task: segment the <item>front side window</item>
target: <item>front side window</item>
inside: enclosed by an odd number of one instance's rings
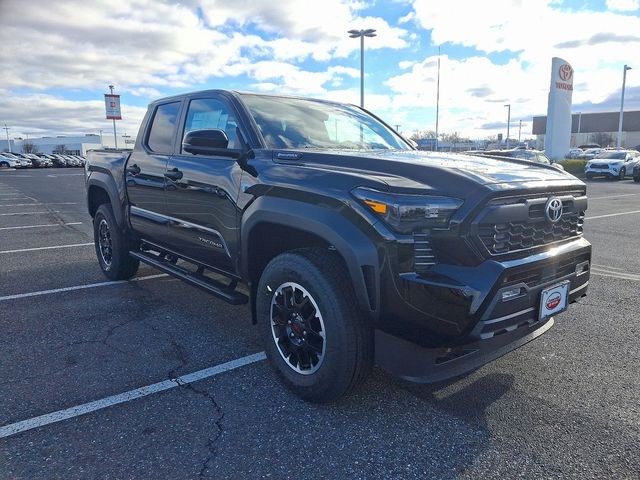
[[[373,117],[353,106],[305,99],[278,97],[250,94],[243,94],[242,98],[254,119],[268,147],[273,149],[302,148],[328,149],[371,150],[409,150],[412,148],[389,128]]]
[[[177,122],[180,109],[180,101],[161,105],[156,108],[150,130],[147,142],[149,149],[156,153],[167,154],[171,154],[174,139],[176,132]]]
[[[233,149],[240,148],[236,133],[237,123],[236,117],[227,105],[220,101],[215,99],[195,99],[190,102],[185,123],[184,135],[192,130],[211,129],[219,129],[225,131],[229,141],[228,148]]]

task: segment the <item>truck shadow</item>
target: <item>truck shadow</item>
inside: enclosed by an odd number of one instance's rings
[[[398,380],[391,380],[397,384],[397,388],[401,389],[415,397],[430,404],[435,408],[447,414],[472,423],[481,428],[486,428],[486,410],[506,393],[511,390],[514,384],[514,376],[507,374],[488,374],[460,388],[460,384],[468,382],[468,376],[458,377],[448,381],[422,385],[405,382]]]

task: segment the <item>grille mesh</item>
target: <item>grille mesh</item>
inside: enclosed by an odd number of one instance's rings
[[[502,254],[542,246],[559,241],[582,235],[585,211],[570,213],[565,213],[557,223],[551,223],[544,220],[533,221],[523,221],[486,225],[480,225],[478,236],[490,253],[495,254]]]

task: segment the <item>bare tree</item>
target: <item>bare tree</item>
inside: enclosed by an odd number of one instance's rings
[[[22,151],[23,153],[34,154],[38,152],[38,147],[32,142],[26,141],[22,143]]]
[[[461,137],[459,133],[458,132],[455,132],[451,133],[444,133],[440,135],[440,141],[444,142],[455,143],[467,142],[470,141],[468,138]]]
[[[614,144],[614,138],[612,134],[603,132],[596,132],[591,135],[591,141],[598,144],[602,147],[610,146]]]
[[[415,130],[411,135],[409,138],[415,141],[430,138],[436,138],[435,131],[429,130]]]
[[[54,149],[54,153],[60,154],[64,154],[67,152],[65,144],[58,144]]]

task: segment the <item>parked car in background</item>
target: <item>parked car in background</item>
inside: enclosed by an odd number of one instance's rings
[[[12,168],[22,168],[26,166],[26,161],[25,161],[23,166],[23,159],[17,154],[9,152],[4,152],[3,151],[2,156],[12,160],[13,163]]]
[[[15,153],[14,155],[19,159],[21,164],[21,168],[29,168],[33,167],[33,163],[31,159],[25,155],[27,155],[28,154],[20,153]]]
[[[491,150],[483,152],[479,154],[494,157],[503,157],[516,158],[541,164],[550,165],[561,170],[565,170],[561,164],[554,162],[546,156],[546,155],[543,151],[535,150],[524,150],[515,148],[517,149],[503,150]]]
[[[572,159],[576,159],[580,158],[584,154],[584,150],[580,148],[574,148],[570,149],[567,155],[567,158]]]
[[[584,152],[580,158],[587,160],[590,160],[594,158],[599,154],[605,151],[605,149],[599,147],[597,148],[591,148],[584,150]]]
[[[57,154],[53,154],[51,155],[54,167],[66,167],[67,165],[67,160],[61,155]]]
[[[593,159],[588,162],[585,167],[585,174],[588,179],[592,179],[597,176],[601,176],[611,178],[616,178],[620,180],[624,179],[627,175],[634,176],[634,168],[640,159],[640,152],[632,150],[605,150],[599,154]]]
[[[583,144],[578,147],[579,148],[583,150],[591,149],[596,148],[600,148],[602,147],[598,144],[594,143]]]
[[[9,156],[4,154],[0,154],[0,169],[15,168],[20,168],[21,164],[20,160],[12,156]]]

